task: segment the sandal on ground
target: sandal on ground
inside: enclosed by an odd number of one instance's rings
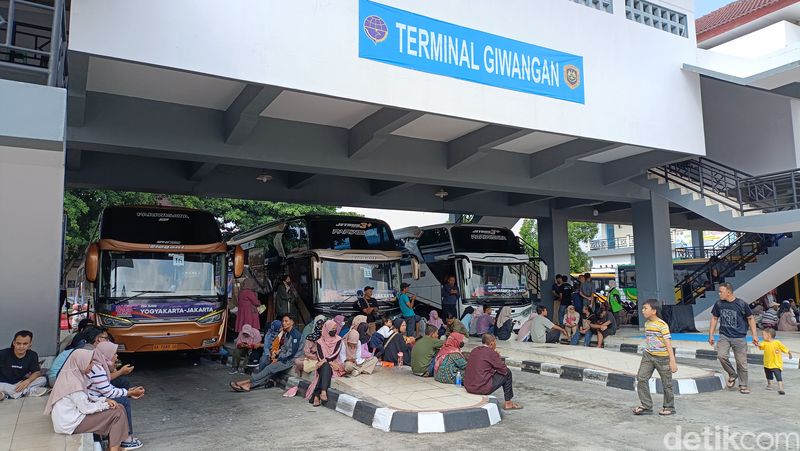
[[[766,390],[772,390],[773,388],[772,386],[768,385],[766,386]]]
[[[315,396],[313,399],[313,404],[312,402],[313,407],[320,407],[321,403],[319,396]]]
[[[785,395],[785,391],[784,390],[780,390],[778,391],[779,395]]]
[[[319,397],[322,402],[326,402],[328,401],[328,397],[326,392],[321,392],[319,396]]]
[[[675,410],[665,408],[659,411],[659,415],[664,416],[670,416],[675,414],[676,413]]]
[[[235,382],[231,381],[229,384],[230,388],[235,392],[239,392],[240,393],[249,391],[240,386]]]
[[[735,383],[737,379],[736,377],[732,378],[729,377],[727,380],[726,386],[728,389],[732,389],[735,385]]]
[[[511,410],[519,410],[523,409],[523,406],[517,403],[512,403],[511,407],[505,407],[505,405],[504,404],[503,409],[508,411]]]
[[[739,392],[742,394],[749,394],[751,393],[750,389],[746,386],[740,386],[739,388]]]
[[[633,414],[636,415],[650,415],[654,412],[650,409],[647,409],[642,406],[637,406],[637,407],[633,409]]]

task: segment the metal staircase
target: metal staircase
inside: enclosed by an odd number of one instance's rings
[[[747,233],[740,235],[732,244],[713,257],[703,266],[690,275],[688,280],[679,281],[675,287],[676,293],[682,293],[682,286],[688,282],[692,287],[692,295],[684,299],[680,299],[681,303],[695,303],[694,309],[697,327],[706,327],[710,318],[710,309],[718,299],[716,289],[721,281],[733,284],[736,295],[748,302],[752,302],[797,273],[798,264],[800,264],[800,233],[769,234]]]
[[[730,230],[764,233],[781,233],[788,230],[795,231],[800,230],[800,199],[798,193],[800,186],[800,169],[791,170],[759,176],[755,176],[706,158],[701,157],[651,169],[644,175],[632,180],[637,183],[663,196],[672,202],[690,210]]]

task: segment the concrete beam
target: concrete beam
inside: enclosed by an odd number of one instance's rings
[[[661,150],[652,150],[647,152],[601,164],[602,177],[605,185],[612,185],[619,182],[626,181],[634,177],[645,173],[650,168],[686,159],[687,155]]]
[[[586,139],[576,139],[531,154],[529,163],[530,167],[530,178],[535,179],[558,169],[571,165],[575,160],[602,152],[619,146],[619,144],[605,141]]]
[[[443,200],[448,201],[452,201],[469,198],[489,192],[485,190],[464,188],[453,187],[449,187],[444,189],[448,192],[448,196]]]
[[[369,180],[369,190],[372,196],[383,196],[409,187],[413,185],[413,183],[382,180]]]
[[[629,210],[631,207],[629,203],[621,202],[606,202],[595,207],[599,214],[600,213],[607,213],[619,211]]]
[[[225,141],[227,144],[240,145],[246,141],[256,126],[260,117],[260,113],[264,111],[280,94],[284,89],[273,86],[264,86],[251,84],[247,84],[225,112],[225,128],[226,134]]]
[[[590,197],[610,201],[642,200],[647,193],[645,189],[631,182],[605,187],[597,164],[575,160],[570,169],[569,182],[565,184],[564,175],[556,170],[531,181],[528,167],[529,155],[495,150],[479,165],[461,165],[447,171],[447,143],[390,135],[382,145],[380,151],[369,158],[348,158],[348,129],[265,117],[260,118],[250,138],[242,145],[225,144],[224,112],[213,109],[140,99],[95,92],[87,92],[87,126],[68,128],[68,147],[97,152],[152,157],[168,160],[204,162],[269,170],[302,172],[360,178],[363,191],[365,179],[375,179],[435,186],[460,187],[498,192],[507,204],[507,192],[581,198]]]
[[[507,202],[509,206],[517,206],[526,204],[536,202],[552,199],[551,196],[531,194],[519,193],[508,193],[508,200]]]
[[[552,205],[554,209],[562,210],[567,209],[580,207],[584,207],[598,205],[605,202],[601,200],[591,199],[569,198],[557,198],[552,201]]]
[[[89,56],[86,54],[75,52],[69,52],[67,56],[68,60],[69,73],[69,77],[67,105],[67,121],[69,126],[75,126],[79,127],[84,125],[86,102],[86,88],[88,76]]]
[[[218,165],[214,163],[209,163],[190,163],[188,170],[188,180],[195,181],[195,182],[200,181],[213,171]]]
[[[290,189],[299,189],[304,187],[308,185],[314,178],[318,174],[310,173],[289,171],[287,174],[287,180],[286,187]]]
[[[366,157],[369,153],[382,145],[392,132],[423,116],[424,113],[416,111],[410,111],[396,108],[384,107],[361,121],[348,131],[348,156],[352,158],[357,155],[360,158]]]
[[[447,168],[451,169],[457,166],[472,163],[487,155],[491,149],[507,142],[532,133],[532,131],[516,128],[497,125],[488,125],[451,141],[447,145]]]

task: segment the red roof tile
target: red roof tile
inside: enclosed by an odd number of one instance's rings
[[[795,3],[799,2],[800,0],[738,0],[697,19],[695,21],[697,41],[701,42],[726,32]]]

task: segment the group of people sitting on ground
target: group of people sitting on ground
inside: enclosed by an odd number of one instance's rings
[[[56,357],[44,376],[37,353],[31,349],[34,334],[26,330],[19,331],[14,336],[11,347],[0,351],[0,399],[16,399],[25,396],[42,396],[48,393],[47,384],[52,388],[44,413],[50,416],[56,433],[69,434],[91,432],[96,434],[96,440],[108,436],[109,450],[133,450],[143,446],[142,442],[133,436],[132,415],[130,399],[138,399],[145,395],[144,387],[132,387],[126,376],[134,370],[129,364],[117,369],[117,346],[105,328],[93,326],[90,320],[84,318],[79,325],[79,330],[68,347]]]
[[[497,338],[487,333],[482,336],[483,347],[491,348],[491,354],[485,350],[480,351],[468,360],[461,351],[466,342],[468,332],[463,323],[448,311],[444,323],[439,319],[438,312],[430,312],[423,336],[417,336],[402,316],[394,319],[384,316],[370,325],[367,315],[356,315],[348,326],[340,315],[328,320],[323,314],[316,317],[300,333],[291,314],[284,314],[277,329],[271,328],[265,335],[264,341],[252,345],[264,349],[257,368],[249,378],[228,383],[234,392],[248,392],[260,386],[273,387],[281,377],[293,368],[299,374],[309,376],[312,380],[304,396],[315,407],[326,404],[332,379],[336,377],[356,377],[363,374],[371,374],[377,366],[411,366],[412,373],[425,377],[432,377],[442,383],[455,384],[460,377],[469,393],[488,394],[503,386],[506,394],[505,409],[522,408],[512,401],[511,374],[494,349]],[[255,334],[248,328],[244,328],[237,341],[244,340],[242,333]],[[510,323],[510,310],[504,323]]]
[[[751,309],[758,327],[762,329],[774,329],[778,331],[789,332],[795,332],[800,330],[800,310],[793,299],[785,300],[779,304],[771,296],[767,296],[750,304]]]
[[[549,308],[542,306],[536,307],[530,318],[521,326],[517,335],[517,341],[528,341],[536,343],[568,343],[572,345],[577,345],[583,336],[583,346],[591,346],[592,338],[597,336],[597,347],[603,348],[605,338],[615,334],[617,330],[617,324],[614,316],[605,305],[598,303],[597,308],[593,310],[591,306],[585,305],[579,314],[572,305],[568,306],[564,315],[560,320],[560,324],[556,324],[548,318]]]

